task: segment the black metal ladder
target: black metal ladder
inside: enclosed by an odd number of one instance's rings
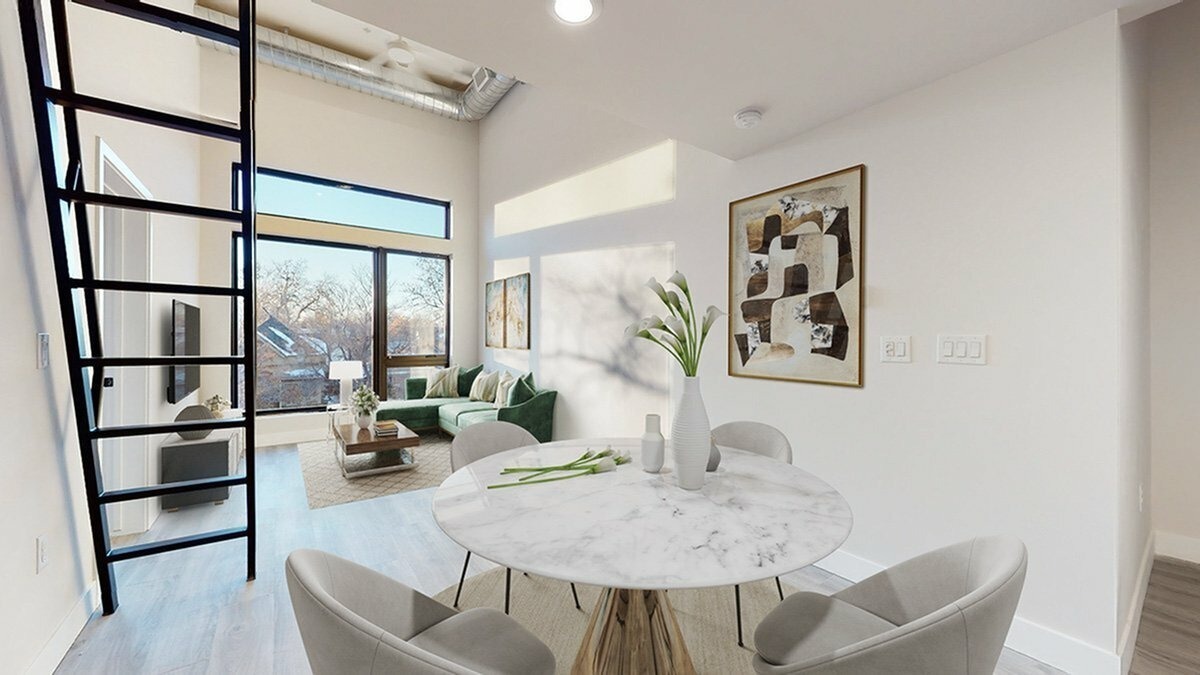
[[[237,29],[137,0],[73,0],[79,4],[239,48],[240,123],[234,125],[180,115],[81,94],[75,90],[65,0],[49,0],[47,17],[39,0],[18,0],[18,5],[50,233],[50,237],[70,379],[75,424],[80,446],[92,539],[104,614],[111,614],[119,606],[113,563],[206,544],[246,538],[247,579],[255,578],[256,542],[255,480],[255,199],[255,0],[240,0]],[[240,146],[240,210],[227,210],[90,192],[85,187],[77,111],[81,111],[232,142]],[[240,223],[243,236],[241,283],[229,287],[96,278],[87,209],[88,205]],[[243,355],[104,357],[96,295],[105,292],[224,296],[242,309]],[[106,368],[228,365],[234,378],[240,365],[244,372],[243,418],[101,427],[98,423]],[[98,446],[101,439],[244,427],[245,473],[123,489],[105,489]],[[116,548],[111,547],[106,512],[108,504],[230,486],[245,486],[246,526]]]

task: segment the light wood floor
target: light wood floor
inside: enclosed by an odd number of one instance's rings
[[[117,564],[120,608],[112,617],[93,616],[58,669],[62,673],[307,673],[308,668],[283,578],[283,560],[291,550],[304,547],[321,548],[377,569],[431,595],[456,582],[465,552],[440,532],[430,512],[431,489],[309,511],[307,504],[295,446],[259,450],[259,548],[257,581],[244,582],[244,542],[229,542]],[[187,508],[161,517],[150,534],[154,538],[176,536],[181,532],[228,526],[244,519],[241,495],[234,495],[223,506]],[[849,582],[814,567],[783,578],[796,588],[830,593],[846,586]],[[1060,673],[1056,670],[1006,648],[996,672],[1006,675]],[[472,557],[472,574],[492,568],[491,564]]]
[[[1162,675],[1184,673],[1192,674],[1200,673],[1200,565],[1166,558],[1157,558],[1154,563],[1142,615],[1136,649],[1131,671],[1131,675]]]

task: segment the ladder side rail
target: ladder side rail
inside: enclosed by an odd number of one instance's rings
[[[50,0],[59,89],[71,93],[75,93],[75,81],[69,43],[69,27],[65,0]],[[73,212],[81,278],[88,280],[95,278],[93,250],[87,208],[79,205],[68,208]],[[69,164],[75,167],[74,180],[81,188],[84,182],[83,161],[77,110],[67,106],[62,108],[66,145]],[[83,288],[85,320],[87,324],[88,354],[94,357],[103,355],[103,339],[99,317],[97,292],[93,289]],[[92,403],[96,416],[99,416],[103,400],[103,367],[98,367],[92,377],[91,386]]]
[[[50,70],[41,7],[37,0],[19,0],[17,4],[31,98],[51,247],[55,270],[56,286],[69,373],[76,435],[80,446],[93,552],[104,614],[111,614],[118,605],[113,567],[108,558],[110,547],[106,511],[96,497],[104,490],[99,468],[98,446],[90,433],[95,419],[87,373],[80,365],[83,343],[74,295],[69,275],[68,246],[66,241],[67,205],[54,195],[60,186],[57,162],[58,152],[54,117],[55,107],[47,98]]]
[[[246,494],[247,579],[254,579],[256,575],[256,471],[255,467],[256,335],[255,315],[256,309],[256,210],[255,187],[257,169],[255,135],[256,57],[257,51],[256,28],[256,0],[239,0],[239,96],[240,104],[239,127],[241,134],[241,195],[243,260],[242,267],[244,296],[243,306],[243,350],[245,361],[244,408],[246,447],[245,473],[247,478]]]

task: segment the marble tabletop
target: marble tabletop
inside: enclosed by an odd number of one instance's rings
[[[750,453],[724,448],[720,469],[707,475],[703,489],[689,492],[678,487],[670,470],[670,452],[662,474],[647,473],[641,469],[639,440],[614,438],[561,441],[507,451],[472,463],[449,476],[436,491],[433,502],[434,519],[448,536],[473,553],[511,568],[556,579],[609,587],[647,590],[712,587],[765,579],[808,566],[835,551],[851,533],[852,513],[845,499],[827,483],[795,466]],[[570,462],[588,449],[599,451],[606,447],[633,452],[633,461],[611,472],[540,484],[489,490],[488,485],[514,480],[499,473],[503,467],[552,465]]]

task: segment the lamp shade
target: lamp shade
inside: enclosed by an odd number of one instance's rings
[[[352,380],[364,377],[363,363],[360,361],[334,361],[330,363],[329,372],[329,380]]]

